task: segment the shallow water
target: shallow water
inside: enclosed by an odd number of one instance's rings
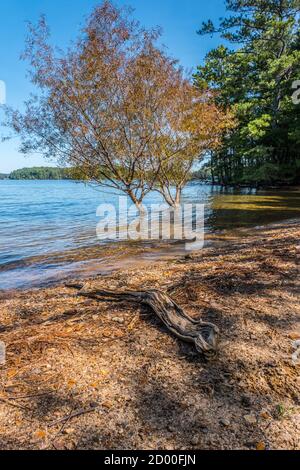
[[[96,215],[97,207],[102,203],[117,204],[119,195],[109,189],[98,190],[89,186],[70,181],[16,181],[2,180],[0,184],[0,289],[25,288],[40,285],[74,276],[88,275],[104,272],[115,267],[119,263],[129,257],[147,261],[153,257],[172,256],[182,250],[178,245],[166,245],[162,247],[154,243],[125,243],[113,244],[100,241],[96,235],[96,226],[100,219]],[[243,227],[263,225],[300,217],[300,193],[298,189],[274,191],[234,190],[193,182],[188,185],[183,194],[183,202],[205,204],[205,232],[214,232],[225,229],[234,230]],[[152,193],[146,198],[145,205],[162,202],[158,193]]]

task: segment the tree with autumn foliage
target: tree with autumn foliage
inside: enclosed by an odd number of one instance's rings
[[[37,87],[40,93],[26,101],[24,113],[7,109],[8,123],[21,138],[23,153],[42,152],[44,156],[76,169],[77,177],[121,191],[128,195],[136,206],[141,206],[144,198],[152,189],[160,191],[170,205],[176,203],[194,163],[212,143],[216,144],[220,132],[224,127],[225,117],[209,99],[209,93],[197,90],[185,76],[183,70],[157,44],[160,33],[158,29],[146,30],[131,18],[131,10],[114,6],[109,0],[95,8],[74,46],[63,52],[57,53],[49,44],[49,30],[43,17],[37,26],[30,25],[24,57],[31,64],[31,80]],[[171,196],[171,188],[175,185],[176,191],[175,197]]]
[[[182,191],[189,180],[192,172],[196,165],[210,152],[217,149],[221,145],[223,136],[235,126],[235,120],[232,113],[216,105],[214,94],[208,90],[200,93],[187,79],[178,84],[176,97],[171,107],[168,111],[168,122],[170,126],[164,133],[164,135],[156,140],[156,155],[160,155],[160,170],[157,176],[156,189],[163,195],[166,202],[171,206],[176,206],[180,203]]]

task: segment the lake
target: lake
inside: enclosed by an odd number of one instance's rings
[[[144,244],[138,243],[106,243],[97,239],[96,228],[99,219],[96,215],[97,207],[101,204],[117,204],[119,195],[110,189],[100,189],[72,181],[21,181],[1,180],[0,188],[0,290],[35,287],[66,279],[72,276],[85,276],[104,272],[117,266],[116,261],[122,259],[123,264],[136,255],[138,259],[173,255],[178,251],[178,247],[168,246],[161,247],[153,242]],[[205,204],[205,232],[215,232],[226,229],[236,230],[242,227],[252,227],[297,218],[300,214],[300,193],[298,189],[290,190],[258,191],[251,189],[233,190],[196,182],[192,182],[184,189],[183,202]],[[158,193],[150,193],[145,201],[145,205],[162,202]]]

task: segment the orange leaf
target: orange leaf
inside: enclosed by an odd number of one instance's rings
[[[256,450],[261,451],[262,451],[266,450],[266,446],[265,443],[261,442],[259,442],[256,447]]]
[[[46,436],[46,432],[42,430],[40,430],[36,432],[35,435],[38,439],[44,439]]]
[[[71,379],[72,380],[69,380],[67,384],[68,388],[71,388],[75,386],[77,382]]]
[[[99,382],[95,382],[95,383],[90,384],[91,387],[96,388],[99,386]]]
[[[16,369],[12,369],[7,372],[7,376],[10,378],[15,377],[13,376],[17,375],[18,371]]]

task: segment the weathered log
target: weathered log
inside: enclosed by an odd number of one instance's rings
[[[177,337],[185,342],[194,343],[197,351],[209,359],[215,356],[217,352],[219,335],[219,330],[217,326],[211,323],[193,319],[188,315],[166,294],[158,290],[134,291],[125,291],[117,292],[105,290],[80,290],[78,295],[105,301],[129,301],[149,306],[156,314],[169,330]]]

